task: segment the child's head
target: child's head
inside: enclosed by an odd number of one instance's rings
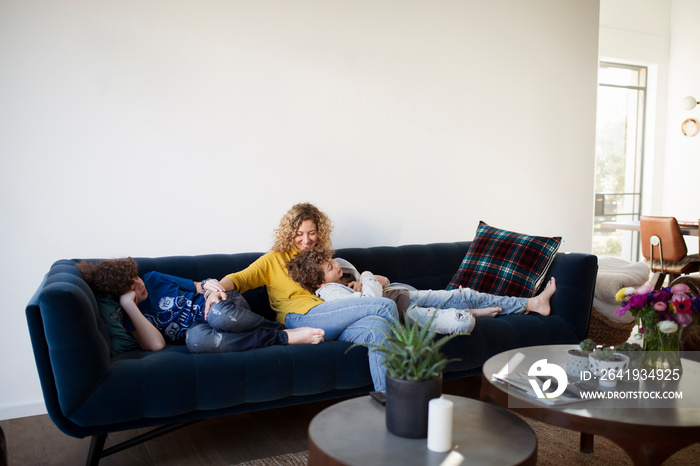
[[[81,261],[76,266],[84,276],[86,281],[97,294],[117,298],[122,295],[131,290],[138,278],[138,268],[134,259],[130,258],[106,260],[95,262]]]
[[[297,282],[304,288],[314,293],[322,284],[333,282],[339,282],[343,274],[342,270],[336,261],[332,259],[333,251],[324,248],[314,247],[300,251],[291,261],[287,263],[287,269],[291,278]]]

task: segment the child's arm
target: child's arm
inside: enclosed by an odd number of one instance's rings
[[[378,297],[382,297],[382,288],[383,286],[379,279],[380,276],[376,276],[368,271],[364,271],[361,276],[362,290],[362,296]]]
[[[127,314],[131,320],[135,329],[132,334],[139,344],[142,349],[150,351],[157,351],[165,348],[165,341],[163,336],[157,328],[151,324],[141,312],[135,302],[136,293],[132,290],[119,297],[119,301],[122,308]]]
[[[387,286],[390,282],[387,277],[379,275],[375,275],[368,271],[366,271],[362,274],[369,274],[377,280],[382,287]],[[346,285],[351,288],[355,291],[364,292],[363,285],[362,276],[360,281],[352,281]],[[381,292],[376,296],[380,297],[383,296]],[[373,297],[376,294],[372,294]]]
[[[390,282],[388,278],[384,276],[379,275],[375,275],[376,279],[378,280],[382,287],[387,286]]]

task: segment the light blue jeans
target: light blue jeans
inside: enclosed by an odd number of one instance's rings
[[[414,290],[408,291],[409,303],[405,316],[408,322],[417,322],[420,327],[430,324],[431,329],[437,333],[444,334],[470,334],[476,323],[476,319],[467,309],[475,309],[489,307],[501,307],[499,315],[516,313],[525,311],[527,304],[527,298],[520,298],[506,297],[476,292],[466,287],[453,290]]]
[[[411,303],[421,307],[468,309],[473,309],[489,307],[500,307],[502,310],[499,315],[524,312],[527,306],[527,298],[501,296],[478,292],[468,288],[460,288],[452,290],[415,290],[409,291],[409,296]]]
[[[385,338],[383,332],[389,335],[389,320],[399,318],[395,302],[386,298],[355,298],[341,299],[323,303],[315,306],[306,314],[290,313],[286,315],[285,324],[287,328],[311,327],[323,329],[325,333],[324,338],[328,340],[338,340],[356,343],[365,343],[382,344]],[[370,371],[376,392],[386,392],[384,357],[376,351],[369,351],[369,358]]]

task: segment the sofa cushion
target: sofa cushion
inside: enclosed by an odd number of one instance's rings
[[[460,287],[470,288],[482,292],[505,296],[530,297],[534,296],[542,282],[560,245],[561,237],[548,238],[521,234],[492,227],[480,220],[475,237],[459,268],[446,289],[454,289]]]

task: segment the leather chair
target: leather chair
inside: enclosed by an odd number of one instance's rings
[[[675,217],[641,216],[640,221],[642,254],[653,273],[654,273],[650,283],[655,289],[660,289],[667,275],[670,277],[669,283],[681,275],[700,271],[700,259],[697,254],[688,255],[686,244],[679,225]]]

